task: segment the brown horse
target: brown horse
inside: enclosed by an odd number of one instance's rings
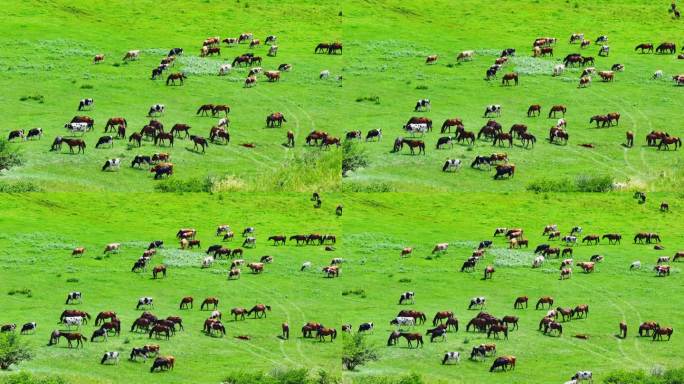
[[[181,300],[179,309],[188,309],[188,306],[191,310],[193,308],[193,304],[194,300],[193,297],[189,296],[185,297],[184,296]]]
[[[553,297],[548,296],[544,296],[538,299],[535,309],[539,310],[540,305],[543,310],[545,304],[548,304],[548,307],[551,308],[554,302],[554,301]]]
[[[529,299],[527,296],[523,296],[516,298],[516,299],[514,303],[514,309],[518,309],[518,308],[522,309],[524,303],[525,308],[527,308]]]
[[[325,336],[330,336],[330,340],[331,342],[337,337],[337,333],[336,329],[332,328],[318,327],[316,337],[321,341],[325,341]]]
[[[287,133],[287,146],[293,148],[294,148],[295,144],[295,139],[294,132],[290,130]]]
[[[194,149],[197,153],[198,151],[198,147],[202,147],[202,153],[204,153],[206,148],[207,146],[208,148],[208,141],[204,138],[200,136],[192,135],[190,135],[190,139],[194,144]]]
[[[224,112],[225,116],[227,116],[230,111],[230,107],[229,106],[224,104],[219,104],[221,105],[214,105],[211,110],[212,114],[212,116],[216,116],[221,113],[219,112]]]
[[[62,138],[62,143],[66,143],[69,147],[70,153],[74,154],[74,147],[78,148],[77,154],[78,153],[85,153],[86,143],[82,139],[78,139]]]
[[[199,107],[196,113],[196,115],[198,115],[209,116],[209,112],[213,112],[214,105],[212,104],[204,104]]]
[[[659,324],[653,321],[647,321],[640,324],[639,329],[639,336],[646,336],[646,337],[650,336],[651,331],[656,331],[654,330],[660,328]]]
[[[549,118],[554,117],[556,117],[556,113],[559,112],[561,112],[564,117],[566,115],[564,114],[568,111],[567,110],[566,106],[562,105],[555,105],[550,108],[548,116]]]
[[[152,272],[153,274],[153,279],[156,279],[159,274],[163,274],[162,275],[165,279],[166,275],[167,269],[165,265],[158,265],[154,267]]]
[[[281,127],[283,122],[287,122],[287,121],[282,113],[278,112],[274,112],[267,116],[266,121],[266,126],[269,127]]]
[[[423,153],[421,154],[425,155],[425,143],[421,140],[406,139],[402,141],[401,147],[402,149],[405,144],[409,147],[410,151],[411,154],[415,154],[415,148],[418,148],[418,154]]]
[[[462,119],[458,118],[454,118],[450,119],[446,119],[443,123],[441,127],[441,133],[450,132],[451,132],[451,127],[463,128],[463,124]]]
[[[181,136],[181,132],[185,133],[185,137],[189,137],[190,136],[189,131],[191,128],[188,124],[177,123],[171,128],[170,133],[174,135],[175,136],[179,137]]]
[[[509,147],[512,147],[513,143],[513,137],[510,133],[500,132],[494,137],[494,139],[492,145],[495,146],[498,142],[500,147],[501,146],[507,141],[509,145]]]
[[[574,308],[572,315],[573,319],[576,315],[577,318],[583,318],[588,317],[589,309],[588,305],[586,304],[580,304]]]
[[[151,366],[150,372],[154,372],[156,370],[172,370],[174,367],[175,361],[175,357],[171,356],[164,356],[162,357],[157,357],[153,363],[152,368]]]
[[[281,327],[282,329],[282,338],[287,340],[288,339],[289,339],[290,328],[288,323],[282,323]]]
[[[641,50],[641,53],[644,53],[645,50],[652,53],[654,49],[654,44],[650,43],[641,43],[635,47],[634,51]]]
[[[413,348],[413,341],[417,342],[416,343],[416,347],[422,347],[424,343],[423,342],[423,338],[421,334],[419,333],[412,333],[402,332],[401,331],[400,336],[405,338],[407,340],[409,348]]]
[[[494,179],[502,179],[504,176],[513,177],[515,173],[515,165],[513,164],[505,164],[501,165],[497,165],[496,168],[496,174],[494,175]]]
[[[670,144],[674,144],[675,151],[676,150],[682,146],[682,142],[680,138],[675,136],[669,136],[667,137],[663,137],[658,145],[658,150],[664,149],[663,148],[663,147],[667,150],[669,150],[669,146]]]
[[[495,338],[498,339],[499,337],[499,333],[503,333],[505,339],[508,339],[508,328],[506,324],[492,324],[487,332],[487,338],[489,338],[492,334],[493,333]]]
[[[280,71],[266,71],[264,74],[269,82],[275,82],[280,80]]]
[[[672,42],[666,42],[662,43],[655,49],[656,53],[661,54],[669,53],[672,54],[676,52],[676,44]]]
[[[619,337],[623,339],[625,339],[627,336],[627,325],[624,321],[619,323]]]
[[[95,321],[95,325],[97,326],[106,321],[104,320],[115,320],[117,317],[116,313],[111,311],[103,311],[98,314]]]
[[[662,340],[662,336],[667,336],[667,340],[669,341],[673,332],[673,328],[671,327],[662,327],[662,328],[658,326],[654,329],[653,334],[653,340]]]
[[[444,320],[448,320],[448,319],[453,317],[454,313],[451,311],[441,311],[436,313],[433,319],[433,326],[437,326],[437,323],[442,324]]]
[[[634,138],[634,133],[631,131],[627,131],[626,134],[626,146],[631,148],[632,146],[633,148]]]
[[[180,80],[180,85],[184,85],[184,80],[188,78],[187,77],[186,75],[182,73],[172,73],[167,77],[166,84],[167,86],[171,84],[176,85],[176,80]]]
[[[266,313],[267,311],[271,311],[271,306],[262,304],[258,304],[254,306],[247,312],[247,316],[250,316],[253,312],[255,316],[254,318],[264,318],[266,317]]]
[[[576,264],[576,265],[582,268],[585,273],[590,273],[594,271],[595,267],[595,263],[593,262],[580,262]]]
[[[59,337],[62,337],[66,339],[68,343],[68,348],[72,348],[73,347],[72,342],[76,340],[76,348],[80,347],[83,348],[83,343],[87,341],[87,337],[86,337],[79,333],[75,332],[71,333],[59,333]]]
[[[121,126],[125,127],[127,126],[127,122],[125,118],[121,117],[113,117],[109,119],[108,120],[105,127],[105,133],[110,132],[110,128],[113,132],[116,126],[122,127]]]
[[[426,62],[424,63],[429,64],[433,64],[437,62],[438,56],[436,55],[429,55],[428,57],[427,55]]]
[[[502,78],[502,85],[510,85],[510,81],[513,80],[515,85],[517,86],[519,82],[519,76],[517,72],[512,72],[514,73],[509,73],[505,74]]]
[[[504,371],[508,369],[514,369],[515,367],[516,361],[516,357],[514,356],[503,356],[496,358],[489,370],[492,373],[495,369],[500,368]]]
[[[208,297],[202,302],[201,306],[201,310],[205,310],[204,309],[206,305],[207,310],[210,310],[209,306],[212,305],[213,309],[217,309],[219,303],[219,299],[215,297]]]
[[[484,276],[483,280],[490,279],[492,278],[493,274],[495,271],[494,267],[490,265],[491,266],[487,266],[484,271]]]

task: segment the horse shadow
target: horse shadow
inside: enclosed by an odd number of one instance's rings
[[[199,154],[204,154],[206,153],[199,150],[192,147],[185,147],[186,150],[192,153]]]

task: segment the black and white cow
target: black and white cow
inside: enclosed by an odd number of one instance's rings
[[[415,319],[412,317],[397,317],[390,321],[390,325],[396,325],[400,327],[407,326],[411,327],[415,326]]]
[[[79,132],[83,133],[87,132],[89,127],[88,123],[84,122],[71,122],[73,123],[69,123],[65,124],[65,127],[73,133]]]
[[[277,39],[277,36],[275,35],[269,35],[265,40],[264,44],[268,44],[275,43]]]
[[[245,237],[249,234],[253,234],[255,231],[255,227],[246,227],[243,231],[242,236]]]
[[[110,159],[106,160],[102,168],[102,171],[112,170],[116,170],[120,169],[120,165],[121,161],[119,158],[112,158],[114,159]]]
[[[491,240],[484,240],[486,241],[481,241],[479,244],[478,249],[481,249],[490,248],[493,243]]]
[[[460,362],[460,354],[457,350],[453,352],[449,352],[445,353],[445,354],[442,361],[442,365],[443,365],[450,361]]]
[[[74,291],[69,293],[68,293],[67,297],[66,302],[65,304],[69,304],[75,301],[81,302],[82,294],[82,293],[78,291]]]
[[[606,35],[602,35],[598,37],[597,38],[595,42],[596,44],[603,43],[608,41],[608,36]]]
[[[515,56],[516,50],[513,48],[505,48],[501,53],[501,57],[511,56]]]
[[[165,110],[165,105],[161,104],[155,104],[151,106],[148,112],[148,116],[159,115],[163,114]]]
[[[117,364],[119,363],[119,357],[120,353],[118,351],[114,351],[112,352],[105,352],[101,360],[101,364],[104,364],[110,362]]]
[[[411,304],[414,304],[414,300],[415,292],[411,291],[407,291],[403,293],[402,293],[400,297],[399,302],[400,305],[404,303],[405,302],[410,301]]]
[[[423,135],[427,132],[428,132],[428,124],[424,123],[410,123],[412,124],[408,124],[403,127],[405,130],[413,135],[416,133]]]
[[[135,167],[136,165],[139,167],[143,164],[145,164],[150,165],[152,162],[151,157],[147,155],[136,155],[132,161],[131,163],[131,167]]]
[[[493,114],[497,116],[501,116],[501,105],[487,105],[484,113],[484,117],[488,117],[492,115]]]
[[[41,138],[43,133],[43,129],[41,128],[33,128],[28,131],[27,139],[38,137],[39,140]]]
[[[30,322],[23,324],[23,325],[20,332],[22,334],[26,334],[30,332],[35,332],[37,326],[36,322]]]
[[[419,99],[416,104],[414,110],[415,111],[429,111],[431,108],[431,104],[429,99]]]
[[[472,309],[473,307],[477,307],[484,308],[486,301],[485,297],[475,297],[470,300],[470,305],[469,303],[468,309]]]
[[[454,171],[458,170],[461,166],[462,162],[458,159],[448,159],[443,166],[442,171],[445,172],[453,170]]]
[[[569,236],[565,236],[561,239],[567,244],[565,245],[576,245],[577,243],[577,237],[568,235]]]
[[[602,45],[599,51],[598,55],[606,57],[609,56],[610,48],[608,45]]]
[[[142,357],[144,361],[146,361],[148,357],[148,350],[145,348],[136,348],[134,347],[131,352],[130,356],[130,360],[133,361],[137,359],[138,357]]]
[[[152,241],[148,246],[148,250],[158,248],[163,248],[163,246],[164,242],[161,240],[154,240],[156,241]]]
[[[80,328],[80,327],[83,323],[83,317],[79,316],[68,316],[63,318],[62,323],[62,324],[66,326],[70,329],[72,327]]]
[[[97,143],[95,147],[98,148],[103,145],[108,145],[113,148],[114,141],[114,137],[110,135],[106,135],[108,136],[102,136],[99,138]]]
[[[151,297],[142,297],[138,299],[138,303],[137,304],[136,309],[140,309],[142,307],[153,307],[153,298]]]
[[[88,109],[94,105],[94,99],[90,98],[80,99],[78,110],[79,111],[83,110],[87,108]]]
[[[373,129],[369,130],[366,136],[366,141],[374,141],[374,140],[376,137],[379,142],[382,138],[382,131],[379,127],[378,129]]]
[[[358,332],[366,332],[373,331],[374,327],[374,326],[373,322],[366,322],[359,325]]]
[[[573,235],[577,234],[581,234],[583,230],[584,229],[580,226],[574,226],[571,230],[570,234]]]
[[[8,137],[8,141],[12,141],[14,139],[19,138],[23,140],[25,140],[25,133],[23,129],[19,129],[21,130],[14,130],[10,132]]]
[[[181,48],[172,48],[169,52],[167,56],[171,56],[182,55],[183,53],[183,49]]]
[[[252,236],[246,237],[242,244],[242,247],[248,248],[252,248],[256,246],[256,238]]]
[[[571,380],[574,380],[579,383],[581,381],[587,380],[588,381],[593,382],[593,376],[591,371],[577,371],[576,374],[572,376]]]

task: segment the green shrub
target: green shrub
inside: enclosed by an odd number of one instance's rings
[[[380,97],[376,95],[374,96],[366,96],[358,97],[356,98],[356,102],[363,102],[365,101],[372,102],[377,105],[381,104],[380,103]]]
[[[26,296],[30,298],[31,296],[32,298],[32,293],[31,289],[25,288],[21,289],[13,289],[9,291],[8,290],[8,295],[12,296],[17,295],[17,294]]]
[[[25,343],[20,340],[18,333],[12,332],[8,332],[0,334],[0,369],[5,370],[9,369],[11,365],[16,365],[23,361],[32,359],[33,353]]]
[[[19,101],[35,101],[42,104],[43,102],[44,104],[44,96],[39,94],[35,95],[25,96],[20,97]]]
[[[0,193],[17,193],[36,192],[40,192],[41,188],[37,185],[31,182],[27,181],[21,181],[12,183],[4,182],[0,182]]]
[[[195,192],[210,192],[212,189],[212,178],[207,176],[203,178],[178,179],[172,178],[166,179],[155,185],[155,189],[160,192],[190,193]]]
[[[23,158],[18,150],[10,148],[10,142],[3,138],[0,138],[0,171],[5,169],[9,169],[12,167],[21,165],[23,162]]]
[[[364,147],[356,145],[350,141],[345,141],[343,144],[342,175],[343,177],[346,176],[348,172],[352,172],[359,168],[365,167],[369,165],[368,155]]]
[[[536,193],[545,192],[607,192],[612,190],[613,186],[613,179],[609,176],[599,175],[601,176],[579,176],[573,179],[569,178],[552,179],[548,178],[539,179],[529,183],[526,187],[527,191],[532,191]]]
[[[0,383],[5,384],[68,384],[69,382],[65,379],[59,376],[39,376],[31,374],[27,372],[22,372],[4,377],[0,380]]]

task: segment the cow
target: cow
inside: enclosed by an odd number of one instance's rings
[[[432,254],[434,254],[438,252],[446,252],[448,248],[449,244],[447,243],[437,243],[433,249]]]
[[[150,116],[156,115],[158,116],[164,113],[165,109],[165,105],[163,104],[155,104],[151,106],[148,112],[148,116],[152,117]]]
[[[75,301],[81,302],[82,295],[81,292],[77,291],[73,291],[73,292],[68,293],[67,297],[66,302],[65,304],[69,304]]]
[[[460,362],[460,352],[456,351],[452,352],[446,352],[442,360],[442,365],[444,365],[448,362],[451,361]]]
[[[477,307],[484,308],[484,307],[486,303],[486,298],[484,297],[475,297],[470,300],[470,305],[469,303],[468,309],[472,309],[473,307]]]
[[[416,322],[415,318],[411,317],[395,317],[394,319],[390,321],[390,325],[395,325],[399,326],[399,328],[406,326],[407,327],[411,327],[415,326],[415,322]]]
[[[462,163],[461,160],[457,159],[447,159],[442,168],[442,171],[445,172],[453,170],[454,171],[460,169]]]
[[[153,307],[153,298],[151,297],[142,297],[138,299],[138,303],[137,304],[136,309],[140,309],[142,307]]]
[[[102,171],[113,170],[117,169],[116,170],[120,169],[121,160],[118,158],[112,158],[114,159],[110,159],[106,160],[102,168]]]
[[[501,116],[501,105],[489,105],[485,107],[484,117],[488,117],[492,115],[493,114],[497,116]]]
[[[90,98],[86,98],[80,100],[78,108],[78,111],[81,111],[94,105],[94,99]]]
[[[109,362],[113,362],[114,364],[118,364],[119,362],[119,357],[120,353],[116,351],[112,351],[114,352],[105,352],[101,360],[101,364],[104,364]]]

